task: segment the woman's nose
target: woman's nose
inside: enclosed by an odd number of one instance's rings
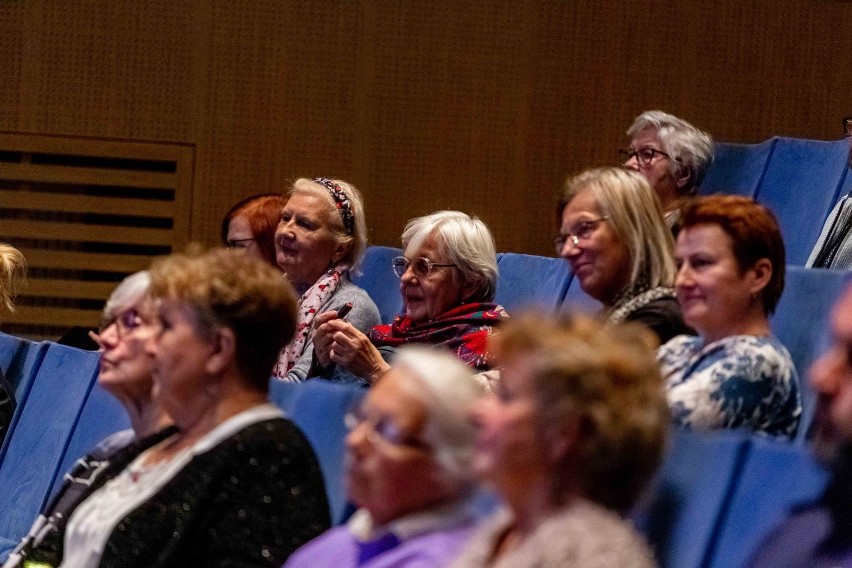
[[[675,281],[675,288],[687,287],[693,283],[691,271],[685,262],[681,267],[677,269]]]
[[[417,276],[414,272],[412,265],[407,266],[400,279],[401,282],[407,285],[412,285],[417,278]]]
[[[98,336],[98,342],[101,347],[105,349],[110,349],[115,347],[118,343],[120,339],[118,329],[118,325],[115,321],[109,324],[109,325],[102,329]]]
[[[363,449],[367,440],[367,429],[365,423],[359,423],[349,431],[345,438],[344,442],[347,449],[356,453],[360,453]]]
[[[633,154],[623,163],[623,167],[635,171],[639,171],[639,165],[638,160],[635,154]]]
[[[560,257],[567,259],[577,256],[581,251],[579,240],[572,236],[568,236],[562,246],[560,253]]]

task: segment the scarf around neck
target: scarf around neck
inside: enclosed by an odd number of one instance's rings
[[[440,345],[451,351],[458,359],[470,366],[479,370],[487,370],[491,368],[487,340],[493,329],[501,320],[509,316],[502,306],[492,303],[471,302],[454,308],[431,320],[415,323],[407,314],[398,314],[390,325],[375,326],[367,336],[376,347],[388,346],[397,347],[407,344],[423,344]]]
[[[342,278],[348,271],[348,266],[339,263],[322,275],[298,300],[297,311],[298,318],[296,331],[293,340],[281,350],[279,357],[272,374],[279,379],[284,379],[300,357],[304,354],[315,316],[319,313],[321,308],[326,305],[336,291]]]

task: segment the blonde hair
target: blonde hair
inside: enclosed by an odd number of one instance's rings
[[[176,254],[155,260],[150,269],[150,293],[152,297],[174,300],[188,304],[195,316],[196,330],[205,337],[218,327],[231,328],[236,338],[236,363],[254,388],[266,392],[274,364],[282,347],[287,344],[295,333],[297,306],[296,294],[279,270],[260,260],[232,249],[216,249],[201,253]]]
[[[620,241],[624,243],[632,260],[630,271],[630,281],[631,285],[642,279],[650,288],[661,286],[672,287],[676,274],[673,237],[664,220],[662,208],[656,194],[646,179],[639,174],[622,168],[606,167],[587,170],[567,180],[564,185],[557,212],[560,223],[563,210],[578,193],[587,190],[591,192],[604,214],[608,216],[615,232]]]
[[[344,225],[333,198],[325,187],[307,178],[299,178],[293,184],[287,195],[292,196],[299,193],[305,193],[319,197],[327,203],[330,223],[338,244],[346,244],[350,247],[341,259],[342,262],[348,265],[353,273],[357,273],[362,261],[368,242],[363,200],[361,193],[354,185],[339,179],[330,180],[341,189],[349,200],[353,219],[353,230],[351,235],[347,235]]]
[[[577,490],[576,482],[584,497],[621,512],[630,508],[661,462],[669,423],[669,412],[662,379],[654,350],[655,341],[651,332],[638,324],[607,326],[588,317],[569,314],[561,318],[535,313],[526,313],[508,320],[490,341],[502,366],[509,360],[523,357],[532,363],[532,389],[537,402],[536,418],[541,439],[546,441],[550,435],[578,426],[578,440],[555,465],[552,474],[551,499],[559,505],[572,490]]]
[[[13,301],[16,296],[26,286],[26,262],[22,253],[14,247],[8,244],[0,243],[0,307],[8,312],[15,312],[15,307]]]

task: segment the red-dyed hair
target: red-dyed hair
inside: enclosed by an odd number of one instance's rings
[[[764,311],[768,316],[773,313],[783,291],[785,279],[785,247],[778,223],[773,213],[750,198],[730,195],[715,195],[693,199],[683,208],[681,220],[681,230],[698,225],[718,225],[733,241],[733,253],[736,259],[741,273],[750,268],[760,259],[767,258],[772,266],[772,275],[766,286],[761,292]]]
[[[221,226],[221,237],[223,244],[227,245],[227,237],[231,220],[239,216],[245,218],[265,260],[277,268],[276,255],[274,243],[274,236],[281,217],[281,212],[287,201],[286,197],[280,194],[257,194],[244,199],[233,206],[224,217]]]

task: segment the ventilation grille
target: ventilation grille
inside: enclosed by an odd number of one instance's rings
[[[17,311],[3,318],[3,331],[38,339],[56,339],[72,326],[97,327],[105,300],[118,282],[129,274],[148,267],[153,257],[166,254],[185,245],[189,238],[189,211],[192,182],[193,148],[187,145],[142,143],[0,133],[0,239],[21,249],[28,262],[28,285],[24,294],[17,299]]]

